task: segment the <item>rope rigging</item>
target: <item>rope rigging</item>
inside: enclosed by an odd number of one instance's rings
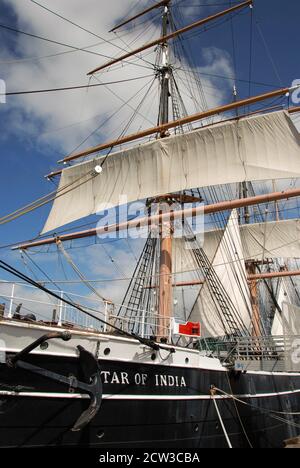
[[[103,58],[109,59],[113,58],[97,52],[96,52],[89,50],[86,48],[82,48],[73,46],[69,44],[64,43],[31,33],[26,32],[7,25],[1,24],[0,23],[0,28],[12,32],[19,34],[22,34],[42,41],[51,43],[72,49],[74,51],[78,51],[87,53],[93,55],[99,56]],[[151,67],[140,64],[137,64],[133,62],[129,62],[127,61],[126,63],[145,68],[149,69]]]
[[[68,153],[71,154],[75,152],[80,149],[83,144],[84,144],[102,128],[106,125],[126,106],[128,107],[135,112],[135,108],[134,107],[130,105],[130,102],[134,100],[152,81],[153,80],[153,76],[151,74],[151,80],[149,81],[144,85],[128,99],[124,100],[119,96],[111,90],[107,88],[110,92],[122,102],[122,105],[115,111],[102,121],[93,131],[88,134],[89,135]],[[103,86],[107,87],[107,85]],[[100,84],[102,84],[101,81]],[[127,118],[126,121],[127,123]]]
[[[33,94],[48,93],[64,91],[84,89],[88,89],[96,87],[105,86],[115,84],[128,83],[126,82],[136,81],[150,77],[154,76],[152,75],[146,75],[134,78],[130,78],[122,80],[92,84],[73,86],[56,88],[44,89],[32,90],[22,91],[6,92],[5,96],[9,96],[24,95]],[[4,94],[0,94],[0,96]]]
[[[40,61],[45,59],[58,57],[62,56],[76,53],[86,49],[91,49],[100,46],[108,42],[105,40],[90,45],[88,46],[82,47],[77,50],[69,50],[62,52],[33,57],[25,57],[17,59],[0,61],[0,65],[8,65],[21,64],[27,62],[31,62]],[[110,42],[114,42],[128,36],[131,33],[128,31],[123,34],[117,37],[110,39]],[[139,24],[138,29],[142,28],[144,22]],[[134,63],[134,60],[129,63]],[[144,20],[147,21],[149,20]],[[140,64],[135,64],[138,65]]]
[[[0,218],[0,224],[6,224],[39,208],[61,197],[87,183],[93,179],[96,175],[92,170],[90,173],[80,177],[62,187],[58,188],[57,190],[52,192],[17,210],[7,215]],[[139,110],[147,96],[147,92],[144,97],[136,109],[134,109],[134,113],[129,123],[131,123],[137,114],[139,114]],[[148,84],[147,82],[134,96],[127,101],[125,101],[120,97],[124,105],[128,105],[130,100],[137,96]],[[106,162],[108,157],[113,149],[112,146],[101,162],[102,169]],[[98,128],[89,135],[87,139],[104,125],[104,122]],[[149,92],[152,87],[155,79],[156,78],[152,78],[150,85]],[[128,127],[128,122],[126,127],[119,136],[120,139]],[[113,94],[117,96],[113,91],[108,88]],[[82,142],[75,150],[83,144]],[[87,179],[82,182],[80,181],[85,178]],[[108,118],[111,119],[112,115]]]
[[[228,397],[233,399],[237,402],[243,405],[245,405],[264,413],[267,413],[272,417],[276,415],[289,416],[299,416],[300,412],[284,412],[273,410],[272,410],[248,403],[233,395],[234,394],[229,394],[226,392],[216,387],[213,387],[214,390]],[[300,428],[300,424],[292,423],[290,424],[294,426],[295,427]],[[280,419],[286,423],[290,423],[291,422],[286,420]]]
[[[104,302],[108,303],[112,302],[111,301],[105,298],[98,291],[98,290],[93,287],[86,278],[77,266],[69,254],[68,254],[64,248],[63,244],[61,241],[57,240],[57,246],[60,251],[66,260],[73,270],[90,291],[91,291],[99,298]]]
[[[41,8],[58,17],[64,21],[93,36],[101,40],[110,45],[112,45],[120,50],[124,52],[124,51],[127,52],[127,49],[125,49],[116,44],[112,43],[111,41],[106,39],[101,36],[78,24],[73,21],[70,20],[56,12],[41,4],[35,0],[31,0],[29,1],[35,4]],[[149,62],[145,62],[148,63],[149,65]],[[151,62],[150,65],[152,65]]]

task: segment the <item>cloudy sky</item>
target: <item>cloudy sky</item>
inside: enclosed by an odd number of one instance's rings
[[[5,80],[8,92],[113,82],[121,80],[132,80],[127,82],[82,90],[8,97],[6,104],[0,104],[1,131],[1,164],[0,183],[2,216],[54,189],[52,185],[42,177],[56,167],[57,160],[70,153],[76,148],[83,148],[119,136],[130,120],[127,131],[135,131],[155,125],[157,117],[158,82],[152,84],[155,50],[144,52],[142,59],[133,59],[130,64],[119,65],[90,79],[86,73],[106,61],[105,57],[115,57],[160,35],[160,13],[156,11],[148,16],[137,21],[130,27],[122,28],[117,35],[108,32],[117,22],[153,3],[149,0],[37,0],[0,0],[0,41],[0,79]],[[286,0],[284,9],[281,0],[257,0],[252,27],[252,53],[250,54],[251,21],[248,9],[232,19],[222,20],[216,27],[188,35],[184,42],[185,53],[182,58],[183,67],[195,69],[210,107],[230,101],[235,76],[240,98],[253,94],[271,90],[282,85],[289,86],[294,79],[300,78],[296,45],[298,41],[297,32],[300,7],[294,0]],[[101,261],[96,260],[95,247],[77,251],[76,256],[89,277],[103,275],[108,277],[129,275],[141,245],[135,249],[123,243],[108,247],[98,255]],[[239,2],[233,1],[217,2],[213,0],[174,0],[174,15],[176,26],[179,27]],[[42,230],[48,207],[25,218],[0,228],[0,244],[3,245],[34,237]],[[178,80],[188,111],[202,110],[203,102],[192,102],[184,72],[177,71]],[[39,258],[43,265],[47,261],[54,276],[61,278],[58,260],[44,254],[44,258]],[[18,262],[20,257],[2,249],[2,257]],[[53,43],[9,30],[5,26],[53,41]],[[146,93],[145,99],[134,120],[130,121],[134,111]],[[103,258],[108,262],[108,268],[103,266]],[[66,19],[88,30],[84,31]],[[250,56],[252,71],[249,75]],[[249,76],[253,83],[249,86]],[[120,265],[116,266],[116,256]],[[56,15],[44,8],[51,9]]]

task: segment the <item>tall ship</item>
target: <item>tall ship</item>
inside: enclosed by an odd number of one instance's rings
[[[219,107],[198,109],[194,114],[185,103],[177,72],[188,67],[188,61],[179,62],[181,38],[241,13],[252,15],[254,6],[251,0],[239,3],[180,28],[176,27],[173,14],[177,1],[165,0],[157,3],[150,1],[147,9],[123,20],[113,31],[132,26],[153,13],[161,19],[161,35],[136,49],[127,47],[122,54],[88,73],[94,78],[131,61],[138,64],[151,52],[156,54],[152,82],[160,87],[156,126],[129,133],[125,130],[117,138],[66,156],[57,169],[46,177],[60,182],[54,192],[1,219],[7,223],[46,204],[53,203],[41,236],[16,246],[28,267],[42,249],[58,253],[60,259],[76,276],[81,289],[64,291],[46,271],[44,280],[1,260],[0,267],[12,280],[1,282],[0,333],[0,447],[15,447],[180,448],[277,448],[300,433],[300,298],[298,285],[300,249],[300,221],[297,216],[300,193],[300,135],[292,119],[300,110],[288,99],[299,87],[288,87],[240,100],[235,86],[232,101]],[[116,244],[127,238],[136,260],[133,274],[127,279],[125,295],[119,305],[109,298],[107,283],[104,292],[76,263],[72,250],[83,239],[95,239],[105,247],[104,239]],[[98,224],[87,229],[64,230],[66,226],[95,214],[99,215]],[[194,68],[188,76],[203,98],[199,77]],[[116,246],[116,257],[122,253]]]

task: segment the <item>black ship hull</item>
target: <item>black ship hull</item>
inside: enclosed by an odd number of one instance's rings
[[[295,426],[300,424],[300,417],[287,413],[300,412],[300,374],[251,372],[244,373],[224,370],[186,368],[171,366],[103,360],[99,360],[103,384],[103,392],[101,408],[89,425],[77,432],[72,431],[73,424],[89,405],[89,399],[69,388],[44,377],[35,375],[25,370],[9,368],[6,364],[0,364],[0,447],[38,447],[53,446],[57,447],[140,448],[226,448],[228,445],[220,419],[217,414],[215,402],[218,408],[230,442],[234,448],[246,448],[251,445],[257,448],[281,448],[285,439],[299,435],[299,430]],[[67,376],[72,375],[82,380],[77,360],[72,358],[31,355],[27,362]],[[212,385],[225,392],[212,398],[209,393]],[[246,405],[232,399],[231,394],[238,396]]]

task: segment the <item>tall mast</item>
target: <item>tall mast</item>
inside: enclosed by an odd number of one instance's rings
[[[161,80],[161,91],[160,102],[159,121],[159,125],[167,124],[169,120],[169,100],[170,92],[169,94],[170,76],[171,70],[169,62],[169,45],[167,41],[162,44],[162,54],[161,65],[159,69]],[[164,8],[164,13],[162,19],[162,33],[163,37],[167,36],[169,21],[169,8],[167,4]],[[161,132],[161,137],[165,136],[165,132]]]
[[[173,296],[172,285],[172,250],[173,222],[169,220],[165,222],[161,222],[159,226],[160,240],[159,275],[158,330],[158,338],[163,341],[167,340],[172,312],[172,300]],[[161,84],[160,105],[158,121],[160,126],[168,123],[169,119],[170,78],[172,72],[169,61],[169,46],[167,41],[162,44],[162,50],[161,65],[159,69]],[[162,20],[162,36],[164,37],[168,35],[169,15],[169,6],[165,4]],[[159,204],[159,213],[169,212],[170,205],[167,197],[161,197]],[[159,136],[163,138],[167,136],[166,132],[162,131]]]
[[[249,207],[245,207],[244,210],[244,223],[246,224],[250,224],[250,214]],[[247,182],[242,182],[242,198],[248,198],[248,186]]]
[[[256,279],[251,279],[249,283],[250,294],[250,298],[252,310],[252,336],[257,337],[261,336],[261,319],[259,306],[258,295],[258,287]],[[249,261],[251,262],[246,263],[246,268],[247,272],[250,277],[255,278],[256,272],[257,263],[253,261]]]

